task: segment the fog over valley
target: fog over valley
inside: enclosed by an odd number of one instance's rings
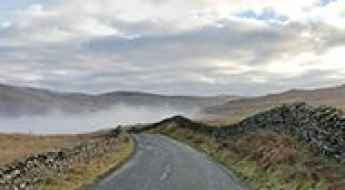
[[[0,133],[14,133],[37,134],[59,134],[82,133],[91,132],[103,129],[116,127],[119,125],[124,125],[140,123],[147,123],[156,122],[167,117],[178,115],[182,115],[192,117],[197,112],[190,110],[179,110],[171,109],[168,107],[136,107],[123,105],[113,106],[112,109],[89,113],[75,114],[71,114],[60,112],[56,112],[43,115],[26,115],[15,117],[10,117],[0,116]]]
[[[154,122],[173,115],[182,115],[192,117],[204,107],[219,105],[236,98],[235,96],[220,96],[208,97],[186,96],[170,96],[140,92],[132,92],[116,91],[102,94],[94,95],[78,93],[62,93],[43,89],[2,85],[0,83],[0,132],[39,133],[73,133],[88,132],[110,127],[114,127],[120,124],[128,124]]]

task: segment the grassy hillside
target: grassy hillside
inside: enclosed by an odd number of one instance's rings
[[[249,98],[242,98],[244,99],[230,101],[222,105],[212,106],[204,109],[204,119],[211,123],[222,124],[230,124],[238,122],[243,119],[247,117],[256,113],[264,111],[280,105],[285,103],[302,102],[307,102],[308,104],[317,106],[324,105],[332,106],[341,109],[345,110],[345,85],[339,86],[330,88],[311,90],[292,90],[279,94],[273,94],[265,96]]]

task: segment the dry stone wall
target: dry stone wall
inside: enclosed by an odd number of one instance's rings
[[[119,130],[113,130],[111,133],[91,138],[90,140],[72,148],[67,148],[59,151],[33,155],[29,157],[0,168],[0,190],[34,190],[38,188],[38,186],[51,176],[61,175],[65,172],[76,162],[87,162],[98,157],[108,152],[115,150],[117,146]]]
[[[197,123],[185,118],[178,116],[164,120],[158,123],[152,125],[133,127],[130,131],[135,133],[153,129],[178,127],[183,128],[188,128],[198,133],[204,133],[220,140],[224,138],[231,137],[245,133],[252,132],[263,129],[272,130],[279,133],[287,133],[292,134],[298,137],[302,140],[316,148],[321,154],[335,158],[341,161],[345,162],[345,118],[343,113],[335,108],[323,106],[319,107],[314,107],[304,103],[296,103],[292,104],[286,104],[264,112],[251,116],[239,123],[234,125],[222,127],[212,127],[201,123]]]
[[[345,119],[344,115],[341,111],[331,107],[321,106],[323,107],[315,107],[302,103],[294,103],[296,104],[284,105],[262,113],[255,115],[244,120],[237,125],[222,129],[216,131],[215,135],[220,138],[229,135],[233,135],[240,134],[244,132],[253,131],[260,129],[267,129],[284,133],[291,133],[297,136],[302,140],[311,145],[319,150],[321,154],[345,161]]]

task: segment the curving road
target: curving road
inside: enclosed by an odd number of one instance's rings
[[[183,144],[169,138],[158,135],[141,134],[136,136],[137,144],[138,142],[137,150],[133,158],[123,167],[107,177],[94,186],[89,190],[247,190],[227,169],[215,163],[208,160],[206,156]]]

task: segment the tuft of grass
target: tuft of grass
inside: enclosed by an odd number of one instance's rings
[[[122,135],[119,139],[118,145],[118,149],[116,151],[107,153],[100,157],[87,163],[74,163],[70,170],[63,175],[59,176],[55,176],[50,178],[41,186],[40,190],[76,190],[83,189],[88,186],[93,184],[108,172],[118,168],[119,167],[130,158],[134,150],[135,145],[133,139],[128,135]]]

